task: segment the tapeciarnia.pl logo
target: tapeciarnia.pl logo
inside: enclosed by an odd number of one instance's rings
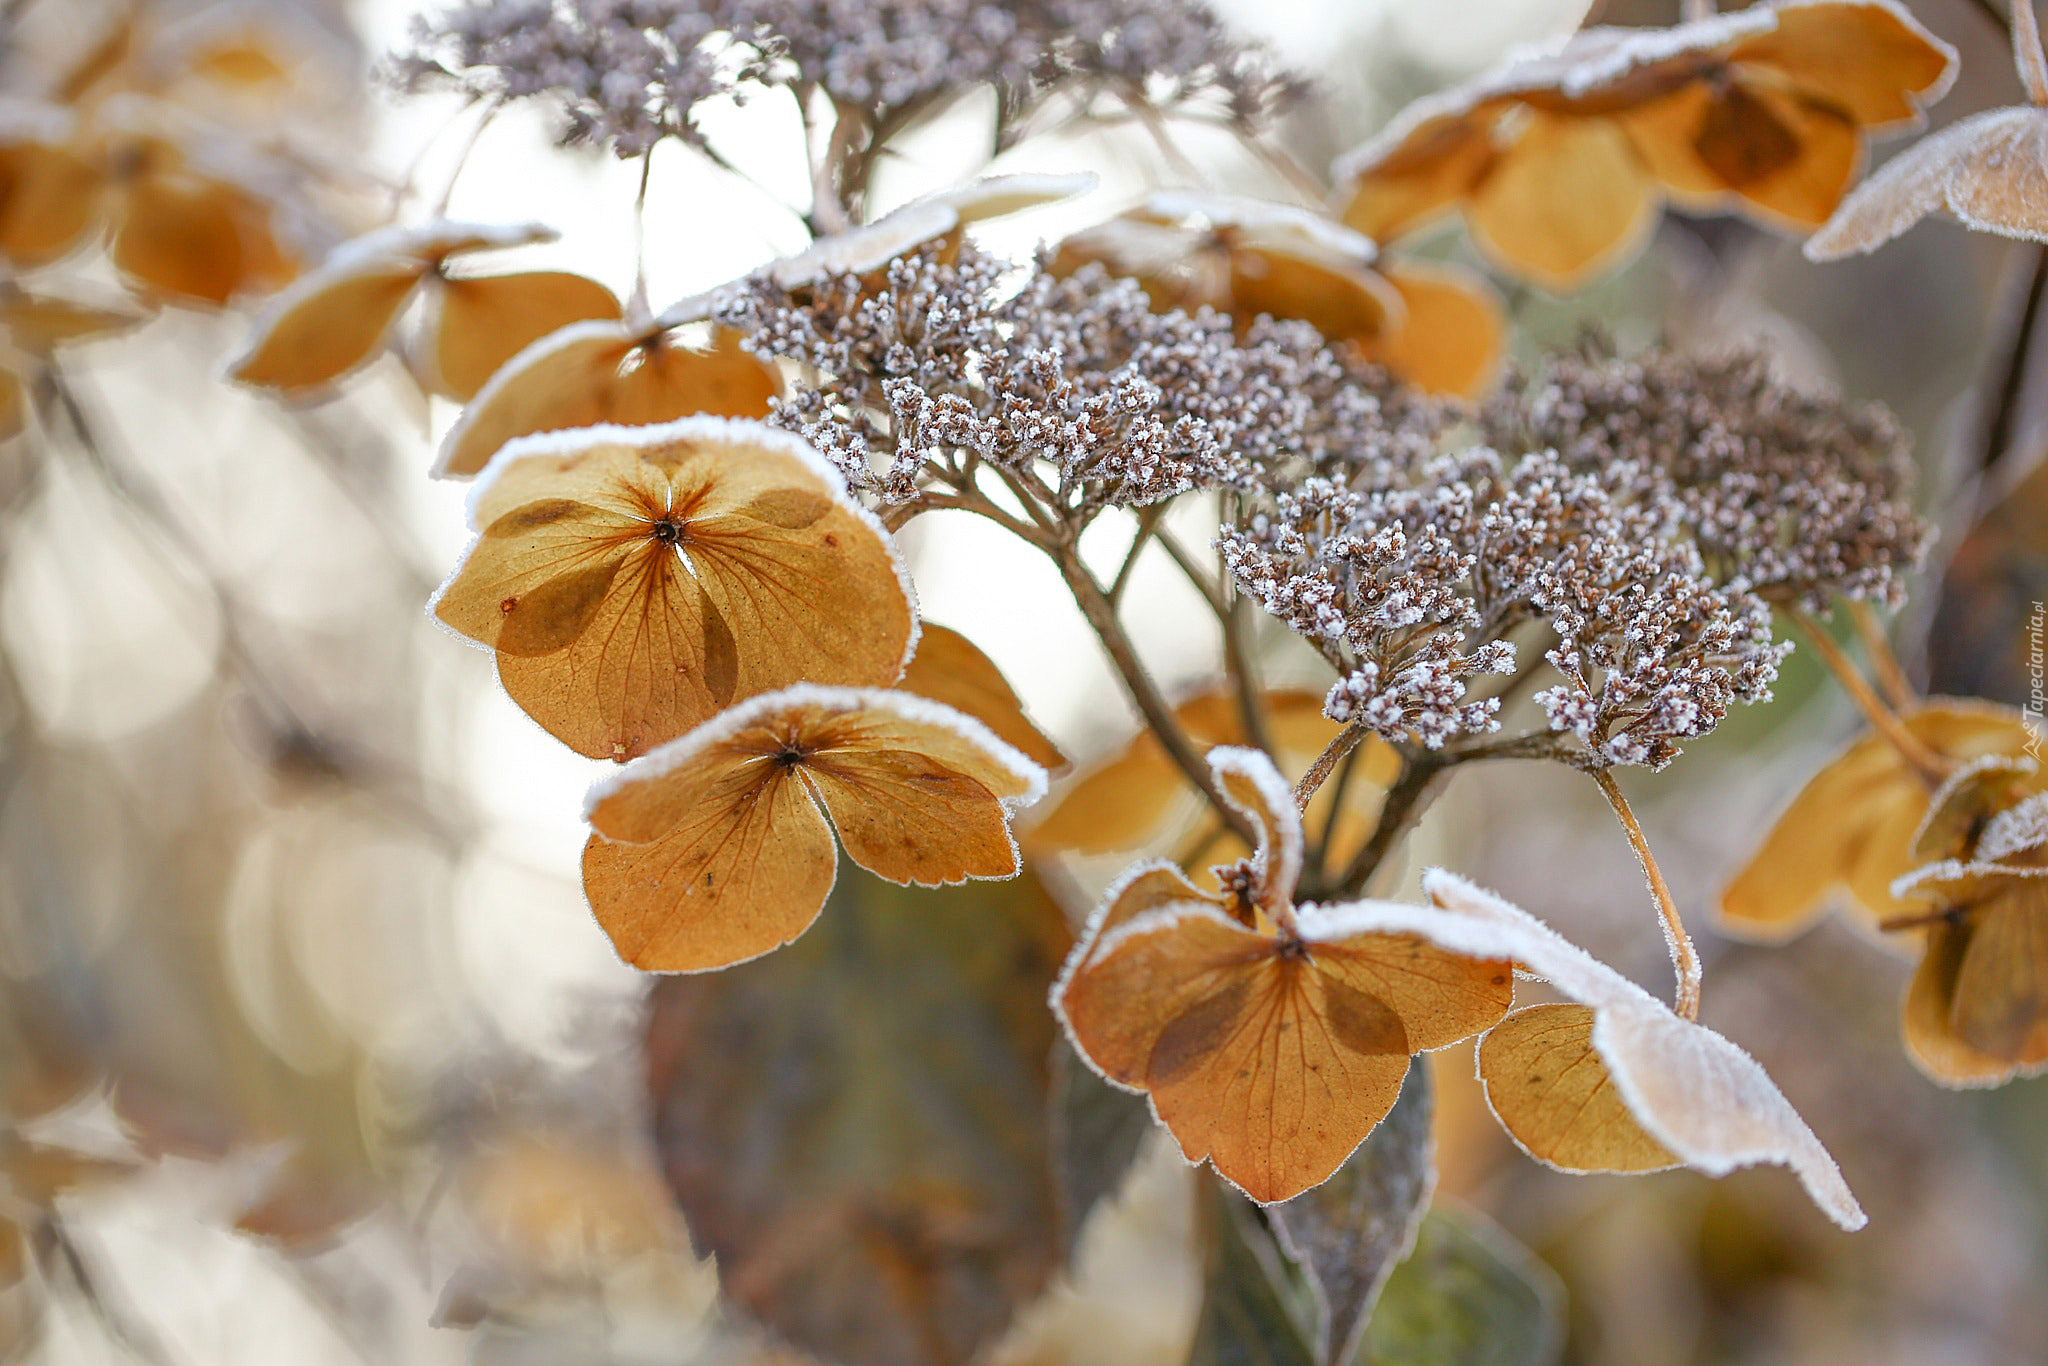
[[[2028,667],[2030,687],[2026,710],[2034,722],[2032,737],[2027,745],[2029,756],[2038,761],[2045,712],[2048,712],[2048,670],[2044,670],[2044,626],[2048,626],[2048,603],[2036,601],[2030,618],[2028,632]]]

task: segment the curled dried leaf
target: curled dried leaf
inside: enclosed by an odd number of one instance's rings
[[[1967,118],[1924,139],[1891,160],[1855,189],[1804,247],[1808,258],[1823,261],[1871,252],[1931,214],[1944,213],[1972,229],[2035,241],[2048,241],[2048,109],[2027,105],[1992,110]]]
[[[1509,957],[1520,971],[1545,979],[1576,1004],[1569,1012],[1539,1008],[1509,1016],[1502,1042],[1481,1041],[1481,1074],[1494,1108],[1513,1137],[1533,1156],[1568,1170],[1639,1171],[1678,1163],[1717,1177],[1742,1166],[1764,1163],[1789,1166],[1821,1210],[1844,1228],[1860,1228],[1866,1219],[1827,1152],[1753,1058],[1722,1036],[1677,1015],[1638,987],[1518,908],[1440,869],[1423,877],[1433,910],[1368,902],[1347,910],[1347,925],[1358,929],[1411,930],[1448,951]]]

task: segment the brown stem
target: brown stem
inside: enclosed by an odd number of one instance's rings
[[[2030,367],[2032,340],[2048,290],[2048,248],[2033,246],[2034,261],[2021,310],[2007,349],[2007,358],[1997,391],[1986,410],[1985,427],[1979,454],[1979,470],[1989,469],[2000,461],[2012,444],[2019,418],[2019,409]]]
[[[1278,762],[1279,756],[1269,722],[1259,675],[1246,641],[1248,603],[1242,596],[1233,596],[1221,622],[1226,670],[1233,691],[1241,728],[1248,741]]]
[[[1282,178],[1311,207],[1322,207],[1329,199],[1330,193],[1327,187],[1287,150],[1269,143],[1263,136],[1248,133],[1241,136],[1239,141],[1258,159]]]
[[[1305,867],[1305,877],[1319,884],[1328,862],[1330,847],[1343,812],[1349,787],[1357,770],[1361,765],[1362,746],[1354,746],[1337,767],[1334,779],[1327,785],[1330,792],[1328,815],[1311,846]]]
[[[1890,643],[1884,623],[1870,602],[1853,598],[1849,604],[1850,617],[1869,658],[1879,686],[1892,710],[1902,713],[1918,705],[1918,695]]]
[[[1801,634],[1876,730],[1885,737],[1931,790],[1941,785],[1953,770],[1953,764],[1921,741],[1872,689],[1830,636],[1805,613],[1795,608],[1788,613]]]
[[[1659,913],[1676,977],[1675,1011],[1686,1020],[1697,1020],[1701,988],[1700,962],[1639,822],[1609,771],[1598,768],[1591,773],[1620,822],[1648,882]]]
[[[1298,809],[1305,811],[1311,800],[1339,763],[1349,757],[1369,732],[1361,725],[1354,721],[1342,729],[1317,758],[1295,788],[1295,798]]]
[[[1357,895],[1362,891],[1398,840],[1420,816],[1445,765],[1438,755],[1410,757],[1383,800],[1379,819],[1371,835],[1342,872],[1333,891],[1340,895]]]
[[[1077,547],[1069,540],[1052,547],[1053,558],[1083,614],[1097,634],[1135,706],[1174,763],[1204,796],[1222,819],[1251,846],[1258,846],[1258,835],[1253,823],[1226,798],[1203,756],[1175,719],[1171,708],[1144,667],[1106,594],[1081,562]]]
[[[1162,527],[1154,532],[1154,538],[1201,595],[1220,622],[1227,620],[1230,610],[1220,588],[1210,580],[1205,570],[1186,547]]]
[[[848,109],[835,105],[835,115],[825,154],[814,163],[812,169],[813,202],[808,219],[814,237],[821,237],[849,230],[853,225],[853,220],[843,198],[842,188],[846,164],[850,156],[857,121]]]
[[[1154,534],[1155,527],[1163,514],[1164,504],[1154,504],[1140,510],[1132,542],[1118,571],[1108,589],[1108,595],[1113,605],[1121,605],[1122,599],[1144,550]]]

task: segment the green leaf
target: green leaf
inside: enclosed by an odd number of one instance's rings
[[[1554,1273],[1505,1232],[1475,1212],[1432,1210],[1421,1224],[1415,1251],[1395,1269],[1385,1285],[1354,1366],[1546,1366],[1557,1359],[1562,1345],[1561,1288]]]
[[[1116,1194],[1154,1124],[1145,1098],[1111,1085],[1081,1060],[1063,1036],[1055,1061],[1054,1153],[1063,1213],[1065,1253],[1070,1258],[1089,1214],[1099,1202]]]
[[[899,888],[847,867],[815,927],[790,947],[719,973],[664,979],[654,990],[647,1042],[654,1130],[661,1167],[701,1249],[716,1254],[725,1295],[789,1342],[831,1361],[860,1366],[946,1366],[971,1360],[1046,1283],[1062,1251],[1048,1121],[1055,1026],[1044,1001],[1068,943],[1064,920],[1032,879],[931,890]]]
[[[1328,1181],[1293,1199],[1265,1210],[1280,1246],[1304,1272],[1320,1306],[1319,1361],[1332,1364],[1351,1361],[1386,1279],[1413,1245],[1434,1183],[1431,1125],[1433,1106],[1427,1064],[1417,1059],[1412,1062],[1398,1102],[1344,1165]]]
[[[1206,1174],[1201,1177],[1207,1196],[1209,1251],[1202,1309],[1188,1366],[1317,1366],[1313,1344],[1316,1309],[1313,1296],[1300,1272],[1275,1242],[1257,1207],[1219,1179]]]

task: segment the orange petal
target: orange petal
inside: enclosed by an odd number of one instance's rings
[[[2048,205],[2044,205],[2044,192],[2048,192],[2048,110],[2030,106],[2023,110],[1996,112],[2004,117],[1986,116],[1967,143],[1958,145],[1950,168],[1943,176],[1943,201],[1962,223],[1978,230],[2048,241]]]
[[[2012,1060],[1983,1052],[1959,1034],[1956,1019],[1958,975],[1971,939],[1970,926],[1936,923],[1927,930],[1925,951],[1908,988],[1902,1011],[1902,1033],[1909,1057],[1927,1077],[1945,1086],[1961,1088],[1999,1086],[2030,1069]]]
[[[1237,247],[1228,252],[1227,312],[1246,320],[1263,314],[1277,319],[1304,321],[1332,341],[1379,337],[1399,328],[1404,309],[1400,296],[1377,273],[1361,265],[1335,260],[1320,260],[1305,250],[1252,245]]]
[[[1007,830],[1011,806],[1036,799],[1043,791],[1043,772],[961,713],[902,694],[846,693],[862,710],[841,715],[824,712],[808,726],[801,742],[808,753],[802,770],[830,815],[850,859],[893,883],[930,886],[1012,875],[1019,870],[1018,852]]]
[[[1718,204],[1728,192],[1727,180],[1703,158],[1697,144],[1715,101],[1716,86],[1704,81],[1693,81],[1668,94],[1619,112],[1617,122],[1659,186],[1683,205],[1704,208]]]
[[[369,361],[427,268],[416,261],[371,256],[337,258],[287,287],[267,307],[244,354],[230,365],[228,375],[238,382],[296,397],[327,387]]]
[[[1575,1004],[1545,1004],[1514,1011],[1487,1033],[1478,1047],[1479,1069],[1490,1107],[1518,1144],[1534,1158],[1569,1172],[1646,1172],[1675,1167],[1681,1163],[1635,1121],[1591,1041],[1595,1016],[1592,1008]]]
[[[95,339],[139,325],[148,315],[130,308],[94,305],[49,295],[16,294],[0,298],[0,332],[14,348],[36,355],[48,355],[66,344]]]
[[[110,250],[113,263],[127,279],[146,290],[181,302],[220,306],[247,290],[275,286],[291,275],[291,265],[270,233],[269,209],[246,192],[225,183],[183,173],[144,174],[129,186]]]
[[[1840,108],[1855,123],[1874,128],[1918,121],[1921,107],[1944,94],[1956,70],[1956,52],[1917,22],[1902,6],[1851,0],[1810,0],[1775,7],[1776,25],[1771,31],[1742,41],[1729,55],[1733,62],[1768,68],[1802,92]]]
[[[1327,1179],[1391,1109],[1407,1069],[1409,1044],[1401,1019],[1388,1007],[1206,907],[1188,907],[1131,923],[1056,988],[1056,1001],[1076,1045],[1114,1082],[1148,1092],[1155,1111],[1192,1163],[1206,1160],[1253,1199],[1266,1203],[1291,1198]]]
[[[751,699],[622,771],[592,790],[588,814],[597,833],[586,853],[586,886],[594,907],[629,962],[661,970],[696,970],[742,961],[796,937],[814,919],[832,882],[831,844],[819,808],[829,813],[851,858],[885,878],[929,884],[1012,874],[1018,864],[1005,828],[1010,807],[1042,791],[1043,773],[963,715],[899,692],[804,686]]]
[[[1914,866],[1910,845],[1930,794],[1884,738],[1868,733],[1857,739],[1810,780],[1778,819],[1761,847],[1722,893],[1721,914],[1730,931],[1755,939],[1782,940],[1800,931],[1821,913],[1832,890],[1848,882],[1865,912],[1880,918],[1902,911],[1889,895],[1889,884]],[[2019,713],[1986,705],[1935,699],[1904,720],[1908,728],[1937,752],[1956,759],[2024,752],[2032,733]]]
[[[1193,789],[1148,731],[1135,738],[1123,753],[1078,779],[1032,827],[1028,838],[1034,849],[1092,855],[1140,847],[1157,835],[1179,800]]]
[[[65,256],[83,240],[98,215],[101,190],[101,174],[95,166],[63,145],[35,140],[22,140],[0,145],[0,257],[18,269],[31,269]]]
[[[1951,1017],[1956,1036],[1976,1050],[2009,1063],[2017,1071],[2031,1071],[2048,1064],[2048,880],[2016,877],[2003,887],[1993,902],[1972,915],[1967,941],[1956,970]]]
[[[436,473],[447,477],[477,474],[498,450],[515,437],[613,422],[641,424],[667,421],[695,413],[737,417],[765,416],[780,384],[775,369],[740,349],[735,339],[720,333],[709,351],[692,350],[622,325],[599,321],[571,325],[537,341],[504,364],[479,391],[445,441]]]
[[[580,752],[597,757],[627,758],[686,732],[732,701],[799,681],[880,685],[898,677],[913,623],[907,594],[886,536],[845,495],[834,473],[798,439],[760,424],[688,418],[662,427],[602,428],[507,448],[479,487],[475,511],[492,517],[434,604],[436,615],[460,633],[500,652],[500,681],[534,719]]]
[[[20,378],[12,369],[0,365],[0,441],[6,440],[19,433],[25,424],[27,406],[25,389]]]
[[[1554,291],[1568,290],[1617,264],[1639,244],[1654,218],[1647,173],[1621,129],[1612,120],[1528,111],[1519,134],[1474,189],[1466,215],[1477,243],[1506,268]]]
[[[800,936],[818,916],[835,878],[836,856],[827,824],[799,778],[755,755],[707,755],[687,791],[668,797],[679,810],[677,822],[657,841],[644,844],[613,843],[594,833],[584,849],[583,883],[592,908],[623,960],[646,971],[685,972],[722,968],[766,953]]]
[[[1365,160],[1354,159],[1340,170],[1340,179],[1349,179],[1350,189],[1341,219],[1348,226],[1379,243],[1391,242],[1456,208],[1471,193],[1494,159],[1493,132],[1507,105],[1496,103],[1424,122],[1383,153],[1368,147]]]
[[[1703,159],[1720,171],[1743,204],[1768,220],[1809,231],[1826,222],[1855,178],[1863,152],[1856,125],[1836,108],[1791,93],[1764,89],[1748,91],[1738,83],[1710,111],[1697,144]],[[1791,156],[1781,157],[1777,147],[1790,146]]]
[[[482,277],[441,279],[431,293],[432,311],[424,326],[433,389],[459,401],[469,401],[508,360],[531,344],[571,324],[591,320],[615,321],[622,315],[619,302],[609,289],[582,275],[552,270]]]
[[[970,641],[956,631],[924,621],[915,653],[897,686],[903,690],[941,703],[974,718],[1041,767],[1053,772],[1065,766],[1065,758],[1028,718],[1018,697],[993,661]]]
[[[1498,296],[1481,278],[1455,267],[1406,262],[1381,266],[1381,274],[1402,300],[1405,317],[1392,335],[1364,348],[1364,353],[1406,381],[1428,392],[1475,399],[1490,389],[1499,372],[1505,345],[1505,319]]]

